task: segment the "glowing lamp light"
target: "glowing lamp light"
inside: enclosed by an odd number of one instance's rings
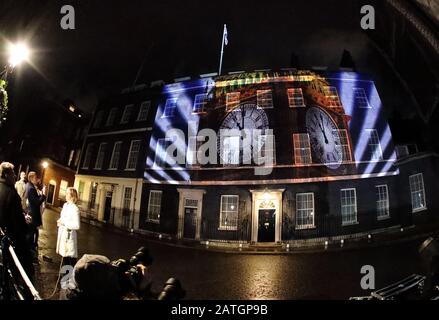
[[[269,200],[270,196],[268,192],[266,191],[264,191],[263,196],[264,201],[265,200]]]
[[[45,162],[42,162],[42,166],[45,170],[49,165],[47,161],[43,161]]]
[[[18,43],[16,44],[10,44],[9,49],[9,61],[10,66],[14,68],[15,67],[23,62],[28,60],[30,55],[30,52],[27,46],[23,43]]]

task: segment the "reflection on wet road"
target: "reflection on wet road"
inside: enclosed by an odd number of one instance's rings
[[[176,247],[154,242],[147,243],[154,258],[152,269],[155,289],[160,289],[167,278],[174,276],[180,279],[187,292],[187,299],[345,299],[353,295],[368,295],[360,286],[361,275],[360,270],[363,265],[373,265],[376,273],[376,288],[382,287],[413,273],[420,272],[417,251],[420,240],[396,245],[348,251],[278,255],[222,253],[203,250]],[[146,245],[145,241],[132,236],[111,233],[103,229],[83,223],[79,232],[79,254],[92,253],[107,255],[110,259],[122,257],[128,258],[141,246]],[[52,263],[42,262],[40,267],[41,271],[40,291],[45,292],[51,291],[55,282],[59,258],[55,253],[56,239],[56,220],[60,214],[47,209],[44,215],[44,228],[41,232],[40,241],[40,253],[55,258]]]

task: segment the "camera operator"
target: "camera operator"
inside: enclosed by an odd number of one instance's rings
[[[152,280],[149,268],[153,260],[147,248],[142,247],[129,260],[119,259],[111,262],[107,257],[99,255],[84,255],[76,264],[74,268],[72,277],[69,279],[61,292],[60,298],[72,300],[109,300],[132,299],[158,299],[162,300],[171,299],[180,299],[184,297],[185,293],[178,280],[174,279],[166,281],[165,288],[160,294],[154,293],[151,290]]]

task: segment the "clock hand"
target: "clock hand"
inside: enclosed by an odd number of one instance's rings
[[[327,145],[329,141],[328,140],[324,129],[323,118],[321,114],[320,113],[321,122],[322,120],[322,124],[321,126],[319,122],[319,125],[320,127],[324,136],[325,142]]]

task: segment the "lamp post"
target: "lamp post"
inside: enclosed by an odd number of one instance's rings
[[[44,187],[44,178],[45,172],[49,165],[47,161],[43,161],[41,164],[41,165],[43,168],[41,180],[41,182],[43,185]]]
[[[0,74],[0,127],[2,126],[4,121],[7,119],[6,117],[8,110],[8,95],[6,90],[7,84],[7,78],[10,73],[12,73],[15,68],[23,62],[28,60],[30,56],[30,51],[25,43],[14,43],[16,44],[10,43],[8,49],[9,59],[3,70]]]

